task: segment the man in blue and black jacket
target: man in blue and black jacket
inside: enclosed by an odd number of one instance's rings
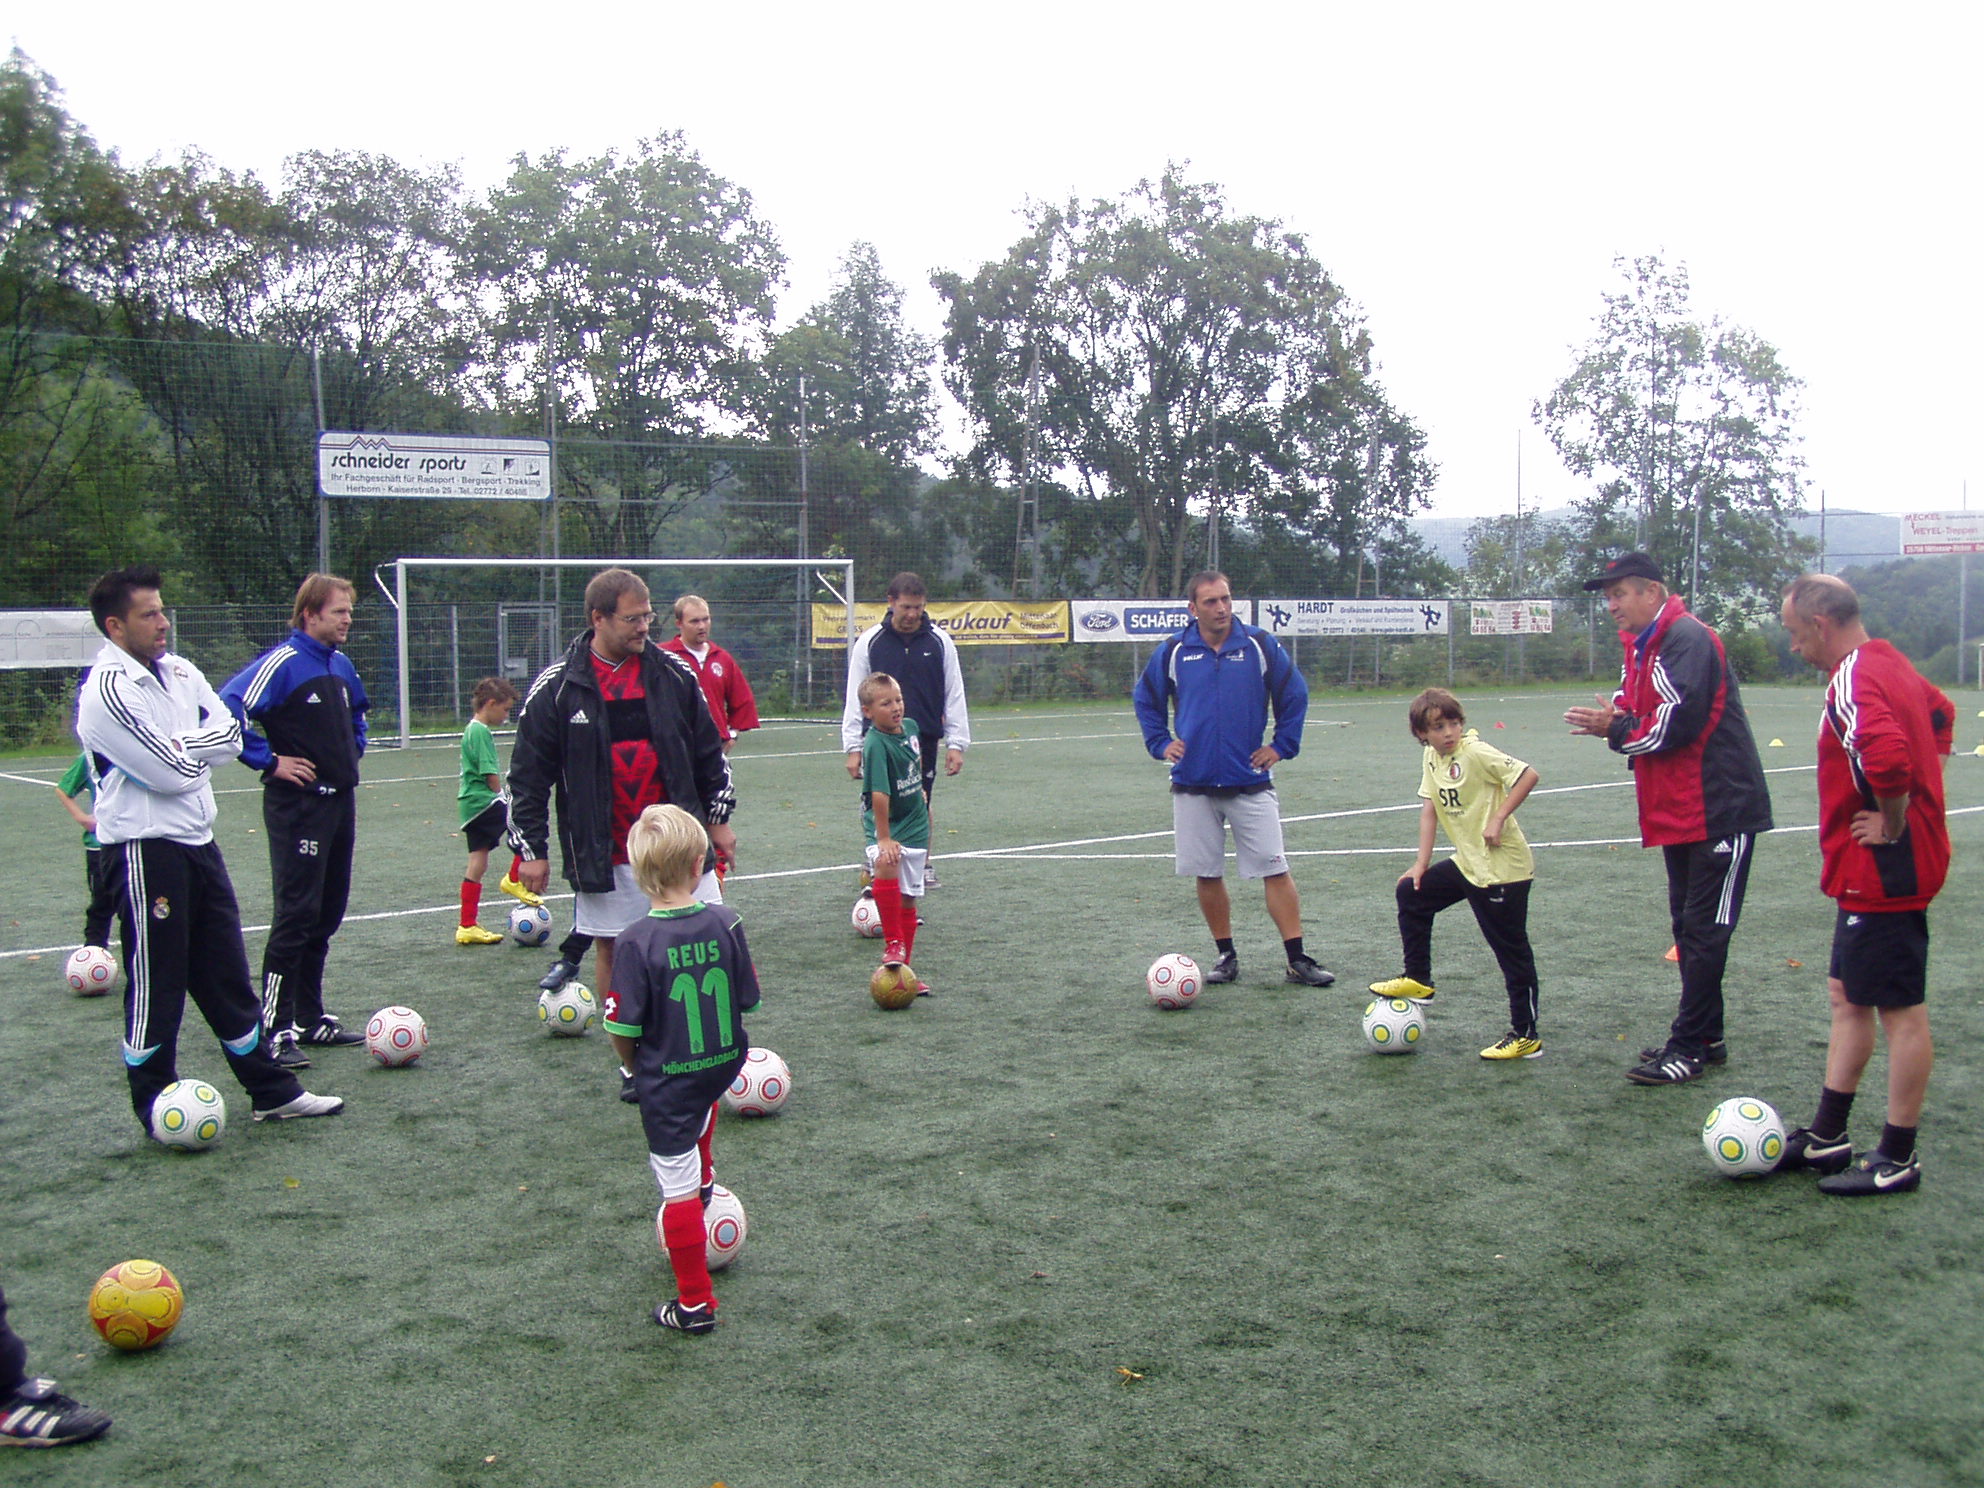
[[[264,817],[270,851],[274,912],[263,957],[262,1018],[277,1063],[291,1070],[309,1067],[308,1046],[353,1046],[364,1040],[324,1009],[323,979],[330,939],[342,923],[351,885],[360,761],[367,742],[367,694],[343,647],[352,625],[355,590],[347,579],[314,572],[303,581],[294,600],[291,634],[228,681],[218,694],[242,726],[241,762],[262,776]]]
[[[1177,874],[1196,878],[1198,901],[1219,954],[1204,981],[1230,983],[1239,975],[1225,875],[1225,831],[1231,826],[1240,875],[1264,880],[1267,908],[1284,941],[1289,983],[1325,987],[1335,980],[1304,949],[1299,897],[1287,864],[1271,766],[1299,753],[1308,697],[1306,683],[1274,635],[1234,618],[1230,583],[1224,574],[1207,571],[1193,576],[1186,589],[1193,622],[1159,646],[1134,689],[1134,706],[1151,756],[1171,764]],[[1275,726],[1266,743],[1270,710]]]

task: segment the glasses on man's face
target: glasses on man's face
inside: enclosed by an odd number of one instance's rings
[[[651,624],[655,617],[655,612],[651,609],[638,612],[617,612],[613,618],[624,624],[645,626]]]

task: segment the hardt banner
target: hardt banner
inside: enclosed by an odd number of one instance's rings
[[[1069,640],[1069,606],[1067,602],[931,601],[925,610],[933,624],[947,632],[955,644],[1062,644]],[[847,644],[845,607],[836,605],[813,604],[812,608],[812,645],[816,648],[844,649]],[[857,603],[856,624],[862,630],[881,621],[886,611],[885,603]]]
[[[1259,625],[1278,636],[1375,636],[1447,635],[1449,628],[1449,603],[1443,600],[1265,599],[1258,601]]]

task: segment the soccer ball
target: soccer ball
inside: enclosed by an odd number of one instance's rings
[[[864,938],[881,938],[884,933],[879,909],[871,892],[864,890],[853,906],[852,923],[857,934]]]
[[[65,964],[65,978],[70,989],[79,995],[94,996],[108,993],[115,985],[118,974],[118,965],[114,956],[105,948],[85,945],[72,952]]]
[[[537,1003],[538,1015],[548,1031],[555,1035],[570,1037],[582,1036],[588,1031],[598,1011],[597,1001],[588,987],[576,981],[569,981],[557,990],[541,992]]]
[[[219,1091],[204,1081],[181,1079],[168,1084],[156,1097],[151,1108],[149,1125],[153,1137],[163,1145],[189,1151],[204,1150],[217,1144],[223,1135],[226,1115],[225,1103]]]
[[[1183,954],[1168,954],[1153,962],[1147,973],[1146,986],[1150,1000],[1162,1010],[1181,1010],[1191,1006],[1202,989],[1200,969],[1193,959]]]
[[[909,1006],[917,999],[919,980],[907,962],[893,966],[884,965],[878,968],[871,978],[869,990],[874,1001],[885,1010],[900,1010]]]
[[[791,1093],[792,1079],[789,1068],[781,1057],[768,1049],[752,1048],[734,1081],[721,1094],[723,1109],[739,1116],[752,1117],[774,1115],[781,1109]]]
[[[713,1184],[710,1202],[704,1209],[706,1241],[706,1266],[713,1272],[724,1269],[737,1257],[744,1245],[748,1227],[744,1208],[734,1193],[719,1184]],[[658,1245],[666,1252],[666,1241],[662,1218],[666,1204],[656,1213],[655,1230]]]
[[[510,934],[517,944],[528,947],[542,946],[550,940],[553,924],[550,912],[541,905],[518,905],[510,911],[508,923]]]
[[[88,1300],[88,1315],[101,1336],[115,1348],[129,1352],[147,1349],[166,1339],[180,1320],[184,1307],[183,1291],[168,1269],[151,1260],[134,1259],[109,1268],[94,1284]]]
[[[1362,1031],[1371,1048],[1377,1052],[1387,1054],[1408,1054],[1415,1051],[1425,1031],[1424,1013],[1420,1005],[1409,1000],[1396,998],[1373,1000],[1362,1015]]]
[[[1767,1103],[1751,1097],[1731,1097],[1714,1106],[1703,1124],[1702,1141],[1713,1166],[1726,1177],[1738,1178],[1772,1173],[1785,1150],[1785,1128],[1777,1112]]]
[[[429,1045],[429,1034],[424,1019],[415,1011],[405,1006],[393,1005],[375,1012],[367,1023],[365,1039],[368,1051],[382,1066],[395,1067],[409,1065],[418,1059]]]

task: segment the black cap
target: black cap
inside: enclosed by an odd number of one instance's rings
[[[1608,562],[1600,575],[1585,582],[1582,587],[1587,591],[1599,591],[1620,579],[1639,578],[1663,583],[1663,573],[1657,563],[1647,553],[1632,551],[1618,556]]]

